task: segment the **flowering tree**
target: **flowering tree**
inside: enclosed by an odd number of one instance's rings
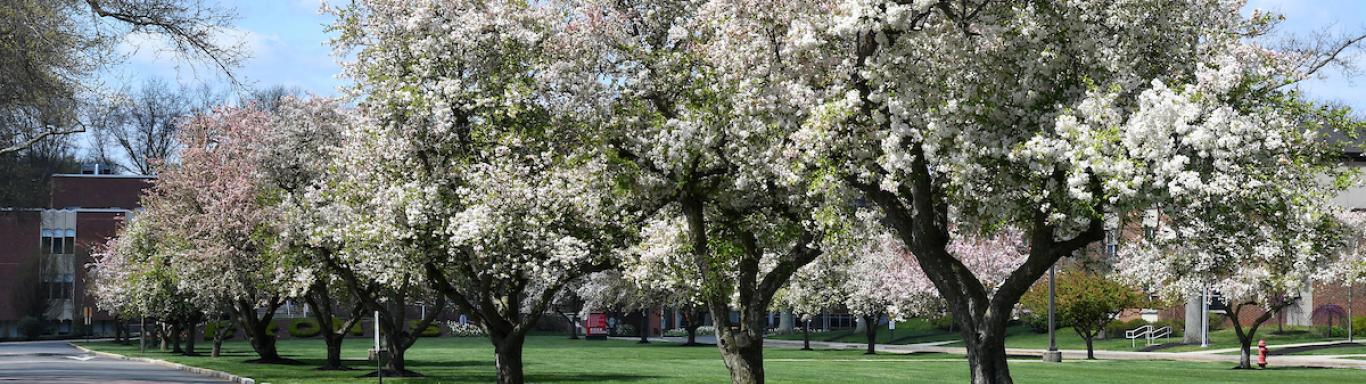
[[[345,370],[341,356],[341,345],[347,332],[360,320],[366,305],[354,302],[345,320],[338,319],[334,311],[339,304],[354,301],[343,274],[334,272],[328,262],[336,251],[336,243],[310,242],[308,236],[312,226],[323,225],[306,193],[321,183],[333,160],[333,155],[341,142],[341,130],[350,120],[335,100],[313,97],[302,99],[287,96],[278,100],[278,105],[270,110],[270,128],[254,151],[252,159],[257,163],[263,176],[266,188],[280,197],[272,200],[272,208],[281,214],[273,224],[280,237],[274,245],[286,263],[299,270],[298,280],[308,283],[303,298],[312,309],[311,313],[317,321],[326,345],[327,355],[321,370]]]
[[[275,336],[268,328],[276,310],[286,299],[302,291],[306,284],[296,280],[297,273],[273,247],[276,232],[272,226],[279,212],[267,206],[273,198],[256,161],[256,152],[270,128],[270,116],[253,108],[234,108],[226,107],[194,118],[181,129],[179,141],[185,144],[180,165],[165,165],[143,203],[154,228],[184,242],[171,264],[182,277],[181,288],[209,303],[221,303],[230,308],[258,355],[260,363],[290,363],[294,361],[280,357],[275,346]]]
[[[150,224],[152,220],[136,219],[120,230],[118,235],[110,239],[95,255],[95,261],[90,267],[91,293],[100,309],[126,317],[152,317],[168,331],[163,333],[163,350],[170,341],[174,353],[194,354],[195,326],[202,320],[204,312],[214,309],[181,287],[183,277],[172,267],[176,253],[184,251],[175,248],[174,243],[156,232]],[[186,348],[182,350],[180,335],[182,330],[188,331]],[[217,342],[214,347],[214,357],[219,352]]]
[[[1240,368],[1252,369],[1250,350],[1258,328],[1285,308],[1298,302],[1300,293],[1323,274],[1324,269],[1338,262],[1345,233],[1329,208],[1319,205],[1302,203],[1314,201],[1301,193],[1317,192],[1312,186],[1287,184],[1277,188],[1286,188],[1278,206],[1262,203],[1257,205],[1279,209],[1234,208],[1223,204],[1214,204],[1196,213],[1172,212],[1173,218],[1154,239],[1134,244],[1121,252],[1121,270],[1123,275],[1173,297],[1208,288],[1220,294],[1230,305],[1229,318],[1239,339],[1241,350]],[[1240,315],[1257,308],[1263,313],[1245,325]]]
[[[686,248],[686,236],[681,225],[681,217],[667,215],[647,222],[640,234],[640,241],[625,251],[616,269],[593,274],[577,290],[579,296],[585,299],[584,310],[615,308],[626,310],[646,310],[657,306],[672,307],[682,311],[683,329],[689,334],[683,345],[688,346],[696,345],[696,331],[703,323],[707,309],[701,299],[701,282],[695,279],[698,274],[694,265],[689,262]]]
[[[1094,360],[1093,339],[1125,309],[1138,307],[1144,304],[1145,298],[1141,292],[1116,279],[1089,271],[1076,270],[1063,272],[1055,275],[1057,279],[1055,297],[1056,313],[1060,325],[1071,327],[1087,344],[1087,359]],[[1034,313],[1047,313],[1049,302],[1048,285],[1041,280],[1022,297],[1021,304]]]
[[[1320,277],[1327,277],[1334,282],[1346,284],[1347,288],[1347,318],[1352,320],[1352,303],[1355,286],[1366,273],[1366,258],[1362,258],[1366,250],[1363,246],[1363,239],[1366,239],[1366,213],[1354,209],[1339,214],[1338,218],[1342,223],[1345,234],[1344,254],[1340,256],[1338,262],[1333,265],[1328,274],[1321,274]],[[1352,322],[1348,320],[1347,325],[1349,341],[1353,340],[1355,330]]]
[[[772,53],[770,62],[797,63],[811,50],[825,51],[835,70],[825,78],[809,64],[788,79],[819,91],[788,85],[779,99],[820,98],[802,129],[792,136],[803,141],[801,174],[833,175],[867,197],[884,214],[887,227],[905,244],[947,304],[961,330],[974,383],[1011,383],[1004,350],[1005,326],[1021,296],[1056,261],[1104,237],[1107,215],[1123,219],[1154,205],[1188,210],[1210,200],[1246,198],[1268,188],[1236,188],[1244,182],[1275,180],[1279,158],[1308,160],[1295,152],[1331,152],[1304,134],[1321,128],[1296,101],[1282,87],[1335,60],[1331,49],[1325,54],[1279,54],[1248,40],[1266,32],[1273,19],[1260,15],[1244,19],[1237,3],[1210,1],[1162,2],[1147,5],[1081,1],[1038,3],[918,1],[909,3],[853,2],[786,14],[752,31],[790,30],[810,24],[811,15],[831,15],[812,32],[780,33],[790,45],[761,49],[746,47],[732,51]],[[1027,235],[1029,255],[993,290],[948,250],[957,232],[990,235],[1005,227],[1017,227]],[[1314,174],[1320,161],[1291,162],[1308,176]]]
[[[591,272],[606,269],[620,243],[617,234],[629,234],[613,198],[612,167],[572,116],[552,116],[547,110],[555,101],[535,80],[545,67],[538,52],[546,37],[547,27],[561,16],[542,3],[490,1],[366,1],[338,11],[336,49],[354,53],[357,60],[345,64],[345,71],[355,80],[361,118],[347,130],[337,167],[348,172],[319,192],[346,212],[326,237],[343,240],[349,250],[340,254],[363,279],[385,283],[404,281],[431,287],[477,321],[494,345],[499,383],[522,383],[522,348],[524,339],[563,287]]]
[[[541,78],[568,100],[554,112],[590,119],[612,158],[625,164],[631,199],[669,219],[676,214],[686,232],[687,262],[695,272],[689,279],[701,283],[699,294],[716,323],[718,347],[735,383],[764,382],[762,352],[765,319],[778,293],[798,269],[816,260],[826,235],[840,232],[841,216],[851,209],[849,197],[807,194],[831,181],[817,177],[805,178],[792,172],[789,153],[798,149],[791,137],[807,113],[799,105],[812,97],[777,97],[776,90],[788,86],[775,77],[792,68],[775,68],[762,56],[770,48],[728,45],[727,37],[761,37],[749,34],[748,16],[762,17],[784,15],[812,4],[802,1],[744,4],[728,2],[649,1],[584,1],[564,3],[569,15],[545,51],[555,62]],[[751,72],[725,73],[714,61],[729,57],[741,59]],[[817,64],[818,58],[793,60],[792,65]]]

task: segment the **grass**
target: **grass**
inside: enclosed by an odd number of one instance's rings
[[[715,347],[685,347],[663,343],[642,345],[620,340],[596,341],[570,340],[557,336],[537,336],[529,338],[525,353],[527,381],[541,383],[726,383],[728,375]],[[1279,384],[1289,382],[1341,383],[1366,381],[1366,371],[1338,369],[1276,369],[1261,371],[1230,370],[1228,363],[1201,363],[1146,361],[1069,361],[1056,366],[1032,359],[1012,361],[1011,370],[1018,383],[1084,382],[1089,383],[1258,383]],[[769,382],[823,384],[837,382],[959,383],[967,381],[967,365],[962,356],[934,354],[864,356],[857,351],[832,350],[802,351],[791,349],[767,349],[765,363]],[[312,370],[324,357],[321,339],[279,341],[281,354],[304,361],[304,366],[257,365],[242,362],[253,357],[246,342],[231,341],[224,344],[225,356],[219,358],[178,356],[150,351],[146,356],[253,377],[262,383],[367,383],[375,380],[353,378],[367,371],[330,372]],[[426,374],[427,378],[395,380],[410,383],[481,383],[494,381],[493,348],[482,338],[435,338],[421,340],[407,353],[410,369]],[[368,367],[370,363],[363,360],[368,343],[360,338],[346,341],[343,355],[352,367]],[[100,341],[87,345],[94,349],[138,357],[136,347]]]
[[[1366,354],[1366,344],[1358,343],[1354,343],[1356,344],[1335,346],[1328,348],[1318,349],[1291,353],[1290,355],[1338,355],[1361,354]],[[1269,348],[1274,352],[1277,348]],[[1255,348],[1253,353],[1256,353]]]
[[[906,321],[898,322],[895,330],[890,330],[885,326],[878,327],[876,339],[878,344],[911,344],[958,340],[960,336],[955,332],[948,332],[936,328],[928,320],[920,319],[911,319]],[[852,329],[841,329],[824,332],[812,332],[810,336],[812,341],[821,341],[855,343],[866,343],[867,339],[864,332],[856,332]],[[803,340],[803,334],[799,328],[794,333],[770,335],[770,339],[795,340]]]

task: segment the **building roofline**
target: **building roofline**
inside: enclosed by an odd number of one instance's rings
[[[52,177],[75,178],[93,178],[116,179],[146,179],[148,180],[157,179],[157,176],[141,175],[121,175],[99,174],[77,174],[60,173],[56,174],[53,174]]]

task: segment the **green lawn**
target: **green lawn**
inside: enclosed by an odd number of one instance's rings
[[[876,339],[878,344],[912,344],[945,341],[958,340],[960,336],[957,332],[949,332],[937,329],[926,320],[922,319],[911,319],[903,322],[898,322],[896,330],[888,330],[885,325],[878,327]],[[811,332],[811,341],[821,341],[859,343],[867,343],[865,332],[856,332],[852,329],[843,329],[826,332]],[[803,335],[799,328],[795,333],[770,335],[768,338],[788,340],[803,340]]]
[[[1292,353],[1290,355],[1338,355],[1361,354],[1366,354],[1366,344],[1360,343],[1355,344],[1336,346],[1329,348],[1311,350]],[[1270,348],[1274,352],[1277,348]]]
[[[726,383],[728,375],[715,347],[682,347],[673,344],[657,343],[642,346],[630,341],[584,341],[552,336],[530,337],[525,352],[527,380],[539,383]],[[1262,371],[1231,371],[1228,363],[1146,362],[1142,361],[1069,361],[1056,366],[1032,359],[1013,361],[1011,368],[1018,383],[1084,382],[1089,383],[1285,383],[1290,382],[1345,383],[1366,381],[1366,371],[1335,369],[1277,369]],[[863,356],[857,351],[770,349],[765,352],[768,382],[825,384],[839,382],[960,383],[967,381],[967,365],[961,356],[937,354]],[[148,357],[164,359],[212,369],[223,370],[271,383],[369,383],[375,379],[353,379],[364,371],[326,372],[312,370],[323,356],[322,340],[281,340],[281,354],[304,361],[306,366],[255,365],[241,362],[252,357],[248,345],[238,340],[224,344],[226,355],[220,358],[175,356],[158,352],[148,353]],[[426,374],[427,378],[402,380],[417,383],[492,383],[494,376],[492,347],[480,338],[435,338],[420,340],[408,354],[410,369]],[[350,360],[364,357],[367,339],[348,339],[343,355]],[[97,350],[137,356],[136,347],[105,342],[88,344]],[[360,360],[347,361],[357,368],[370,365]]]
[[[1273,333],[1263,329],[1256,334],[1256,339],[1265,339],[1274,349],[1275,345],[1341,340],[1340,338],[1324,338],[1316,333],[1297,330],[1279,334]],[[1210,332],[1210,347],[1203,348],[1198,345],[1183,345],[1162,349],[1157,352],[1184,352],[1213,349],[1238,348],[1238,337],[1232,329],[1223,329]],[[1006,343],[1009,348],[1046,349],[1048,344],[1047,334],[1031,332],[1025,329],[1016,330],[1012,328]],[[1136,348],[1131,346],[1131,341],[1122,337],[1095,340],[1095,350],[1134,351],[1145,347],[1143,340],[1138,340]],[[1085,350],[1085,342],[1070,328],[1060,328],[1057,333],[1057,342],[1060,349]],[[1164,341],[1178,343],[1182,338],[1178,335],[1174,335]],[[1157,343],[1162,343],[1165,339],[1157,339]]]

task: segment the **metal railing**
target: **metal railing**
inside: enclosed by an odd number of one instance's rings
[[[1139,338],[1145,338],[1145,346],[1149,346],[1154,345],[1154,340],[1161,338],[1165,339],[1169,338],[1172,332],[1172,327],[1155,328],[1151,325],[1145,325],[1135,329],[1126,331],[1125,337],[1131,340],[1131,347],[1136,349],[1136,340]]]

